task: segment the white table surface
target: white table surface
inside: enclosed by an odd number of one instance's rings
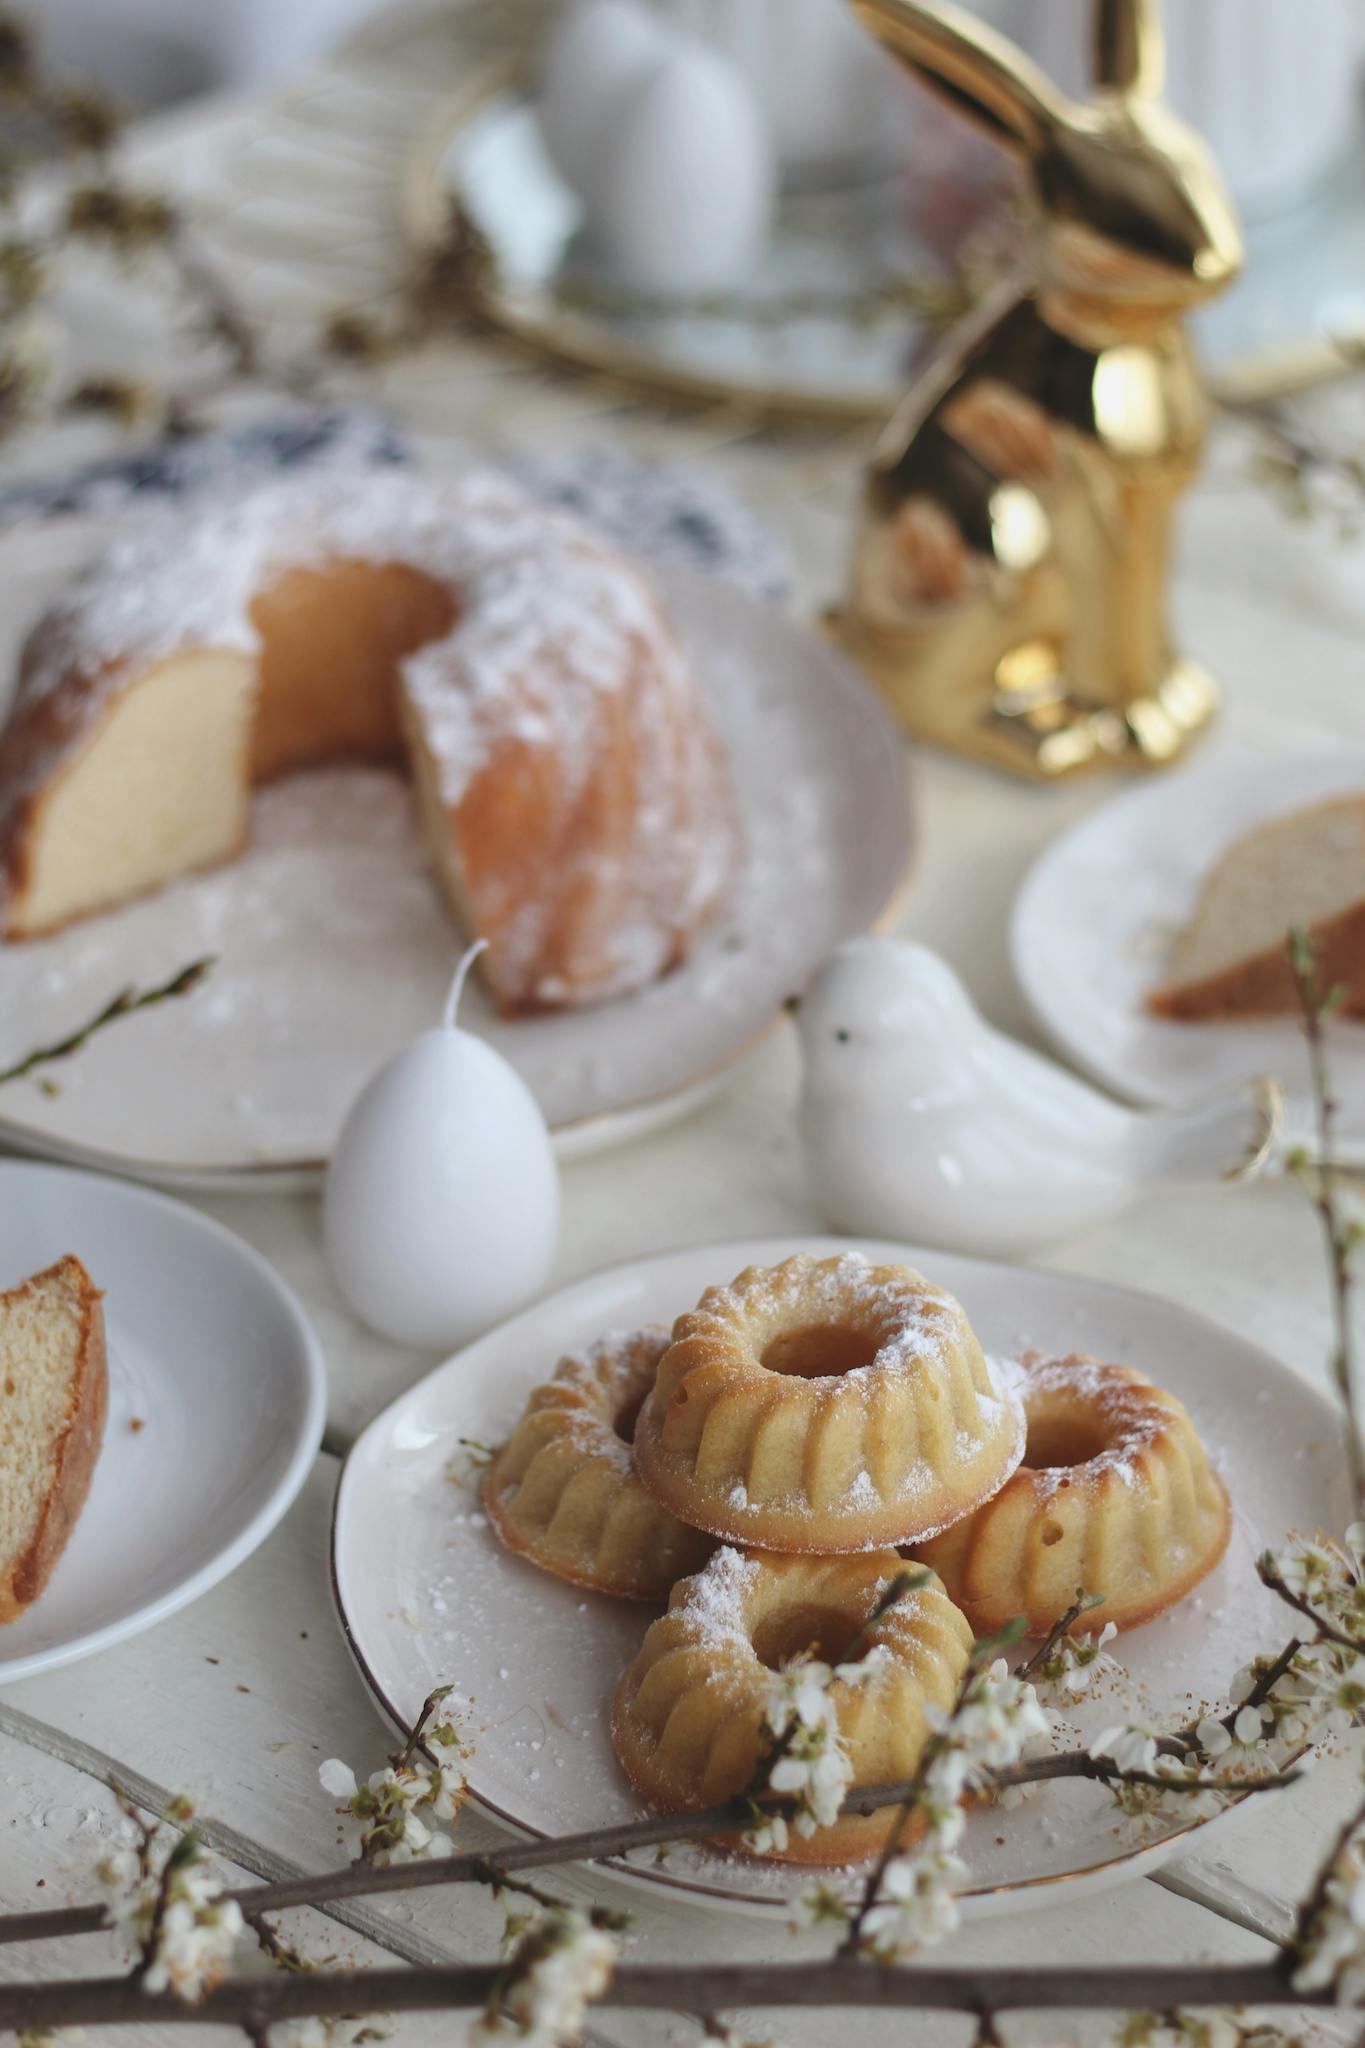
[[[95,1845],[112,1823],[111,1774],[149,1805],[172,1789],[192,1792],[230,1869],[261,1874],[327,1866],[337,1859],[335,1816],[316,1786],[316,1762],[334,1754],[373,1768],[387,1737],[348,1659],[330,1605],[325,1543],[339,1460],[368,1418],[435,1360],[379,1342],[348,1314],[324,1272],[315,1199],[240,1196],[198,1204],[256,1246],[299,1293],[323,1340],[332,1386],[327,1444],[301,1500],[256,1557],[201,1602],[143,1637],[74,1668],[0,1690],[0,1907],[15,1909],[87,1896]],[[135,138],[146,171],[190,196],[247,296],[286,334],[336,303],[382,294],[401,262],[393,199],[402,145],[452,80],[450,30],[411,16],[268,101],[202,105]],[[1185,514],[1175,600],[1184,637],[1227,684],[1228,706],[1208,758],[1365,742],[1365,549],[1322,524],[1292,523],[1250,475],[1251,449],[1242,429],[1224,428]],[[558,377],[486,340],[459,339],[381,373],[379,397],[435,450],[477,437],[497,447],[545,450],[597,441],[700,463],[747,495],[787,536],[799,568],[798,607],[809,613],[838,588],[862,435],[761,434],[729,409],[660,411],[596,381]],[[565,1229],[555,1283],[662,1246],[821,1226],[793,1141],[794,1048],[786,1031],[746,1062],[724,1094],[684,1125],[565,1169]],[[1215,1844],[1110,1895],[969,1928],[939,1953],[956,1961],[1242,1958],[1281,1934],[1357,1780],[1358,1761],[1342,1755],[1285,1796],[1250,1807]],[[1151,1290],[1222,1319],[1321,1382],[1329,1322],[1316,1226],[1295,1189],[1267,1186],[1165,1197],[1053,1249],[1047,1264]],[[1011,892],[1036,849],[1113,790],[1104,780],[1044,791],[927,752],[907,761],[920,827],[918,870],[902,928],[948,954],[996,1023],[1027,1032],[1004,944]],[[363,1959],[488,1955],[501,1917],[475,1889],[293,1917],[317,1948]],[[795,1956],[812,1942],[682,1904],[634,1900],[639,1952],[654,1958]],[[99,309],[99,350],[143,361],[159,322],[152,293],[94,274],[72,283],[73,303]],[[108,1952],[94,1936],[70,1947],[0,1948],[0,1980],[101,1968]],[[88,448],[91,429],[31,432],[7,452],[11,465],[44,471]],[[610,2042],[697,2041],[694,2022],[608,2014],[597,2031]],[[831,2021],[792,2013],[757,2027],[790,2044],[827,2043]],[[839,2019],[841,2034],[868,2044],[907,2038],[904,2022]],[[1365,433],[1365,404],[1350,391],[1316,401],[1347,429]],[[457,2023],[437,2017],[402,2021],[403,2042],[460,2038]],[[922,2041],[966,2040],[962,2023],[914,2021]],[[493,1825],[469,1814],[461,1834],[470,1844],[496,1838]],[[1022,2037],[1057,2038],[1041,2020],[1012,2026]],[[556,1887],[582,1896],[583,1874],[565,1872]],[[1099,2037],[1098,2021],[1065,2034]]]

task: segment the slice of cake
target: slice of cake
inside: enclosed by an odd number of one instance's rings
[[[1155,1014],[1184,1021],[1281,1014],[1298,1007],[1286,942],[1291,927],[1306,927],[1316,947],[1323,985],[1342,987],[1346,1014],[1365,1017],[1365,799],[1364,795],[1331,800],[1276,820],[1241,837],[1226,850],[1206,878],[1192,918],[1173,946],[1165,982],[1147,997]]]
[[[72,1255],[0,1295],[0,1624],[14,1620],[43,1592],[85,1503],[102,1440],[107,1412],[107,1368],[101,1295],[78,1258]]]

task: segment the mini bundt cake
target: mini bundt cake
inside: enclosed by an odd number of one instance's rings
[[[729,1541],[782,1552],[843,1553],[913,1541],[958,1520],[1001,1487],[1022,1456],[1024,1433],[1021,1411],[998,1385],[957,1301],[905,1267],[873,1265],[857,1254],[817,1260],[800,1254],[771,1269],[748,1268],[731,1285],[709,1289],[695,1309],[679,1318],[636,1432],[635,1462],[644,1483],[678,1517]]]
[[[237,855],[247,842],[251,787],[316,764],[346,762],[406,765],[414,782],[417,815],[438,879],[462,927],[489,940],[483,972],[506,1010],[591,1002],[645,985],[683,957],[734,873],[737,841],[732,788],[687,663],[647,581],[632,565],[566,516],[534,505],[506,480],[480,473],[441,483],[396,471],[330,472],[151,516],[130,530],[31,633],[0,751],[0,925],[10,939],[45,932]]]
[[[716,1546],[711,1538],[677,1521],[642,1485],[633,1470],[629,1448],[639,1410],[652,1387],[659,1359],[670,1340],[665,1328],[608,1333],[586,1351],[563,1358],[550,1381],[533,1390],[519,1424],[491,1462],[484,1481],[484,1505],[494,1529],[507,1547],[574,1585],[629,1598],[664,1601],[676,1579],[700,1568]]]
[[[684,1813],[718,1804],[749,1787],[759,1761],[766,1693],[773,1672],[808,1651],[828,1663],[840,1662],[902,1564],[894,1553],[828,1558],[746,1555],[727,1547],[718,1551],[700,1573],[675,1587],[667,1614],[651,1625],[639,1653],[618,1684],[612,1709],[612,1734],[618,1756],[633,1785],[655,1808]],[[867,1632],[860,1654],[876,1661],[866,1683],[831,1682],[831,1694],[857,1786],[892,1782],[912,1776],[931,1730],[930,1716],[951,1710],[972,1649],[969,1624],[934,1580],[903,1596]],[[835,1865],[874,1853],[883,1843],[898,1811],[892,1807],[866,1815],[849,1815],[805,1838],[793,1829],[781,1859]]]
[[[0,1624],[17,1620],[46,1588],[85,1503],[103,1439],[108,1403],[108,1379],[101,1293],[77,1256],[69,1256],[0,1295]]]
[[[1229,1538],[1232,1517],[1226,1488],[1210,1465],[1185,1407],[1134,1368],[1074,1356],[1052,1360],[1027,1357],[1020,1368],[1028,1432],[1024,1464],[987,1505],[916,1550],[917,1558],[935,1569],[978,1633],[993,1632],[1025,1614],[1030,1634],[1043,1635],[1062,1618],[1081,1592],[1104,1597],[1097,1616],[1121,1629],[1146,1622],[1181,1599],[1220,1561]]]

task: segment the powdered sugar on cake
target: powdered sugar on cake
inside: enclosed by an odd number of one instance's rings
[[[0,832],[11,826],[128,676],[188,649],[260,650],[252,603],[287,571],[342,562],[403,563],[452,591],[457,615],[449,631],[408,655],[399,666],[410,726],[430,759],[440,800],[453,814],[481,772],[507,749],[553,755],[557,814],[572,819],[601,761],[604,732],[629,733],[630,832],[605,845],[589,834],[575,866],[574,897],[596,905],[588,917],[607,957],[595,996],[636,988],[670,965],[680,941],[721,897],[736,865],[736,826],[728,786],[686,662],[646,577],[571,519],[533,503],[507,479],[478,471],[443,481],[334,465],[320,474],[207,497],[190,515],[171,507],[130,524],[33,637],[11,715],[26,727],[0,786]],[[537,961],[549,910],[532,898],[498,941],[510,963]],[[575,992],[548,967],[534,994],[544,1004],[571,998]],[[609,707],[629,691],[629,718]]]

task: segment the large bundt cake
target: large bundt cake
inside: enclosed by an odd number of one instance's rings
[[[635,1466],[648,1487],[679,1518],[731,1541],[784,1552],[840,1553],[912,1541],[956,1521],[1000,1488],[1020,1460],[1024,1438],[1022,1415],[995,1379],[957,1301],[905,1267],[874,1266],[857,1254],[817,1260],[798,1254],[772,1269],[748,1269],[728,1286],[712,1288],[678,1322],[636,1431]]]
[[[41,933],[238,854],[247,839],[250,788],[319,762],[393,762],[411,770],[419,820],[438,878],[462,926],[488,939],[485,974],[506,1009],[590,1002],[641,986],[679,960],[716,905],[736,862],[731,787],[687,665],[649,584],[630,564],[567,517],[536,506],[507,481],[480,473],[441,483],[398,472],[347,472],[271,485],[141,522],[37,625],[25,648],[16,700],[0,740],[0,922],[9,938]]]
[[[605,1334],[585,1352],[563,1358],[550,1381],[533,1390],[520,1422],[487,1467],[483,1504],[503,1544],[556,1575],[582,1587],[630,1598],[664,1601],[676,1579],[700,1568],[715,1547],[711,1538],[677,1521],[643,1486],[633,1470],[629,1448],[637,1417],[669,1339],[664,1328]]]
[[[1077,1356],[1051,1360],[1026,1358],[1021,1369],[1028,1436],[1023,1466],[984,1507],[916,1550],[917,1559],[933,1567],[978,1633],[992,1632],[1024,1614],[1031,1634],[1043,1635],[1063,1617],[1081,1593],[1104,1597],[1097,1617],[1122,1629],[1147,1621],[1186,1595],[1220,1561],[1232,1521],[1226,1488],[1211,1467],[1185,1407],[1135,1369]]]
[[[807,1651],[830,1664],[841,1660],[902,1564],[894,1553],[832,1558],[749,1555],[724,1547],[699,1574],[675,1587],[667,1614],[654,1623],[616,1690],[612,1714],[613,1741],[626,1774],[649,1803],[669,1813],[718,1805],[750,1785],[759,1759],[766,1692],[774,1671]],[[935,1581],[901,1597],[867,1632],[859,1654],[874,1661],[866,1683],[831,1682],[831,1694],[857,1786],[898,1781],[913,1775],[930,1731],[930,1715],[946,1715],[956,1698],[973,1643],[968,1623]],[[791,1832],[785,1859],[834,1865],[876,1852],[898,1815],[891,1806],[865,1816],[847,1816],[807,1837]]]

